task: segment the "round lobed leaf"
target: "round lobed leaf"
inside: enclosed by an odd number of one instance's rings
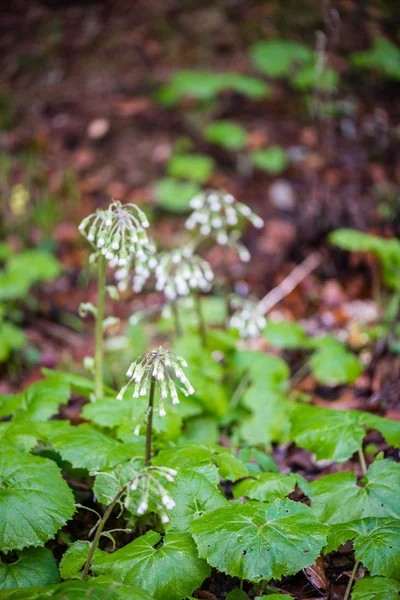
[[[380,577],[365,577],[355,583],[352,593],[352,600],[398,600],[400,592],[400,583],[392,579]]]
[[[336,473],[325,476],[310,484],[310,496],[312,509],[320,520],[325,523],[334,524],[363,519],[370,517],[387,517],[400,518],[400,508],[398,500],[400,496],[400,464],[387,460],[381,460],[370,465],[366,477],[362,480],[363,486],[357,485],[355,473],[349,472]]]
[[[176,505],[174,509],[169,513],[170,517],[170,522],[168,526],[168,531],[190,531],[190,523],[195,519],[199,517],[206,512],[226,505],[227,501],[223,495],[219,490],[204,474],[194,471],[182,471],[176,478],[174,484],[169,486],[170,494]]]
[[[144,591],[134,587],[124,585],[111,581],[100,578],[83,581],[72,581],[66,582],[53,586],[46,586],[34,587],[24,590],[9,590],[0,592],[0,600],[42,600],[45,598],[51,598],[54,600],[81,600],[84,598],[90,598],[90,600],[152,600],[152,597]]]
[[[149,531],[144,535],[138,538],[121,549],[111,554],[103,553],[95,559],[92,568],[92,572],[109,576],[118,581],[143,588],[158,600],[175,600],[179,598],[185,598],[201,585],[204,579],[210,575],[210,569],[206,562],[198,557],[195,545],[191,536],[184,533],[166,533],[161,546],[159,543],[162,537],[154,531]]]
[[[230,575],[256,582],[293,574],[312,564],[325,544],[328,528],[319,522],[309,507],[293,501],[278,499],[268,505],[257,502],[243,504],[232,502],[226,506],[207,513],[192,523],[191,528],[201,557],[205,558],[210,565]]]
[[[18,560],[11,563],[2,562],[0,558],[0,590],[16,588],[29,588],[35,586],[57,583],[60,579],[56,561],[51,551],[46,548],[32,548],[18,552]]]
[[[42,545],[56,533],[72,516],[74,512],[74,498],[71,490],[62,477],[60,470],[53,461],[47,459],[26,454],[3,446],[0,450],[0,518],[0,549],[4,552],[14,549],[19,550],[25,547]]]

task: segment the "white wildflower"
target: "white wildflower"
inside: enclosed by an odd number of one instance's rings
[[[161,255],[157,266],[155,269],[156,285],[156,289],[163,292],[168,300],[174,300],[180,296],[186,296],[195,291],[208,292],[211,288],[211,283],[214,278],[213,270],[208,262],[197,255],[193,255],[192,247],[187,246],[182,249],[172,251]]]
[[[186,361],[181,357],[170,351],[164,349],[160,346],[152,351],[143,354],[131,364],[127,372],[128,382],[121,390],[118,395],[118,399],[122,399],[125,394],[128,387],[134,382],[133,397],[137,397],[148,394],[153,384],[158,391],[158,410],[161,417],[165,416],[164,400],[170,398],[173,405],[179,403],[178,390],[187,396],[194,393],[194,389],[187,378],[182,369],[187,366]],[[170,471],[170,474],[174,476],[175,472]]]
[[[113,201],[106,210],[98,210],[84,219],[79,226],[79,231],[89,241],[96,251],[96,255],[101,254],[106,258],[111,268],[119,268],[116,272],[117,286],[120,291],[125,291],[128,286],[130,268],[134,266],[135,272],[133,280],[133,287],[136,291],[140,291],[150,274],[148,263],[154,264],[155,245],[148,236],[146,230],[150,225],[144,212],[134,204],[127,204],[123,205],[118,201]]]
[[[212,190],[208,190],[200,193],[191,200],[190,205],[193,211],[186,221],[185,226],[189,230],[197,231],[202,237],[211,236],[221,245],[229,245],[237,249],[240,259],[244,262],[248,262],[250,258],[249,251],[236,241],[240,238],[240,222],[244,219],[248,220],[254,227],[259,228],[263,227],[264,221],[257,215],[246,205],[236,201],[232,194]]]
[[[266,326],[266,320],[259,302],[250,298],[244,299],[237,297],[231,301],[231,305],[235,310],[229,321],[230,326],[234,329],[237,329],[242,339],[250,339],[259,337]]]

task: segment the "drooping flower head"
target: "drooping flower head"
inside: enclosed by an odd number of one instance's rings
[[[124,488],[124,499],[123,504],[126,509],[140,516],[149,511],[157,511],[161,518],[161,522],[165,524],[169,522],[168,511],[172,510],[175,506],[175,502],[170,495],[167,487],[168,483],[173,483],[177,474],[177,470],[163,466],[143,466],[136,457],[129,462],[119,465],[112,472],[103,472],[95,471],[90,473],[100,479],[110,479],[112,484],[110,487],[110,495],[106,495],[108,486],[103,485],[102,496],[111,504],[115,495],[115,489]]]
[[[154,244],[149,238],[146,231],[150,224],[144,212],[134,204],[127,204],[123,205],[118,201],[113,201],[106,210],[99,209],[85,218],[79,226],[80,232],[98,252],[105,256],[111,267],[127,267],[132,260],[144,266],[149,255],[155,252]]]
[[[160,346],[152,351],[143,354],[131,364],[127,372],[129,379],[128,383],[123,387],[118,395],[117,399],[121,400],[126,392],[127,388],[134,383],[133,397],[145,396],[149,394],[152,383],[156,385],[158,389],[158,410],[160,417],[165,416],[164,400],[171,399],[172,404],[179,404],[178,389],[186,396],[193,394],[194,390],[182,369],[188,366],[186,361],[181,357],[170,351],[166,350]]]
[[[139,515],[145,514],[149,509],[149,502],[155,505],[156,509],[160,514],[162,523],[165,524],[169,522],[169,517],[167,513],[175,507],[174,501],[160,480],[162,478],[169,482],[173,482],[177,474],[176,470],[166,467],[156,467],[151,466],[143,468],[130,482],[125,501],[126,506],[129,502],[129,497],[131,493],[139,492],[140,499],[135,511]]]
[[[134,275],[132,281],[133,291],[139,292],[150,275],[150,270],[157,264],[154,255],[156,249],[154,243],[148,236],[146,230],[150,225],[144,212],[134,204],[127,204],[123,205],[118,201],[113,201],[106,210],[98,210],[84,219],[79,227],[81,233],[97,251],[104,255],[111,267],[118,267],[115,275],[118,282],[118,289],[123,292],[128,288],[130,272],[134,268]]]
[[[262,311],[262,307],[259,301],[251,298],[243,299],[239,297],[235,297],[231,302],[231,305],[235,310],[229,321],[230,326],[234,329],[237,329],[242,339],[250,339],[259,337],[266,325],[266,320]]]
[[[211,236],[221,245],[231,245],[237,248],[240,258],[245,262],[249,260],[250,256],[247,250],[240,244],[237,241],[240,236],[240,223],[243,218],[248,220],[254,227],[261,228],[265,222],[246,205],[240,202],[236,201],[232,194],[224,192],[212,190],[206,190],[198,194],[191,200],[190,205],[193,211],[186,221],[185,226],[187,229],[196,231],[200,236],[205,237]]]
[[[214,278],[214,274],[210,264],[198,255],[194,255],[191,247],[188,246],[182,249],[179,249],[163,254],[159,260],[155,269],[156,283],[156,289],[163,292],[168,300],[173,300],[180,296],[187,296],[193,291],[209,291]]]

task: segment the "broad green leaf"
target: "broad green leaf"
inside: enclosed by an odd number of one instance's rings
[[[273,321],[269,320],[263,333],[263,335],[271,346],[278,348],[291,349],[295,349],[308,347],[309,343],[309,339],[303,327],[298,322],[280,321]]]
[[[251,499],[262,501],[270,501],[279,498],[283,498],[293,492],[297,483],[297,476],[293,474],[288,475],[284,475],[277,473],[263,473],[251,475],[253,477],[243,480],[235,485],[233,492],[234,498],[239,498],[245,496]]]
[[[263,580],[280,579],[282,575],[291,575],[312,564],[325,544],[327,527],[320,524],[309,507],[294,501],[278,499],[268,505],[256,502],[245,504],[231,502],[225,507],[209,512],[191,523],[192,531],[201,557],[205,558],[210,565],[225,573],[255,582]]]
[[[288,364],[280,357],[256,351],[246,350],[242,350],[237,352],[234,359],[234,363],[239,371],[243,371],[247,373],[252,383],[255,384],[261,388],[268,389],[276,388],[282,390],[287,387],[287,381],[290,374],[290,370]]]
[[[0,592],[0,600],[41,600],[45,598],[51,598],[54,600],[82,600],[85,598],[90,598],[90,600],[152,600],[152,597],[146,592],[135,587],[121,584],[101,578],[91,579],[87,581],[69,581],[53,586],[34,587],[26,590],[11,590]]]
[[[271,174],[278,174],[285,170],[288,165],[288,160],[286,152],[279,146],[271,146],[270,148],[255,150],[250,153],[251,160],[256,167]]]
[[[89,424],[83,424],[76,426],[72,426],[65,422],[57,422],[48,432],[48,439],[55,449],[62,457],[76,468],[85,468],[91,470],[106,470],[135,456],[143,452],[141,445],[125,444],[97,430]]]
[[[251,411],[251,415],[243,419],[239,427],[240,438],[252,444],[257,444],[268,445],[275,441],[282,441],[286,440],[290,427],[289,417],[291,408],[283,393],[277,389],[261,386],[257,379],[257,384],[249,387],[246,391],[243,397],[242,404]]]
[[[365,577],[357,581],[356,580],[352,593],[352,600],[398,600],[400,592],[400,583],[392,579],[380,577]]]
[[[42,373],[47,377],[55,377],[59,380],[62,380],[69,385],[72,391],[88,399],[94,391],[94,384],[93,380],[77,374],[51,369],[43,368]],[[104,386],[104,391],[107,397],[116,398],[118,392],[113,390],[107,386]]]
[[[163,447],[169,442],[177,442],[180,436],[182,427],[182,418],[180,414],[177,414],[179,410],[180,405],[166,407],[167,415],[161,418],[157,412],[153,416],[153,431],[154,437],[156,444],[159,440],[161,446]],[[126,444],[132,444],[136,445],[141,442],[135,434],[135,425],[127,419],[117,428],[116,433],[116,437]],[[145,424],[142,428],[142,433],[145,434]]]
[[[269,96],[269,86],[264,82],[256,78],[236,73],[228,73],[225,78],[226,84],[226,88],[234,91],[250,98],[257,100]]]
[[[183,469],[192,468],[211,463],[216,464],[220,472],[221,478],[234,481],[248,474],[246,466],[237,458],[233,455],[229,449],[215,444],[186,443],[160,451],[152,463],[161,466],[167,466],[171,468]]]
[[[211,177],[214,167],[214,161],[212,158],[205,155],[197,154],[183,154],[179,155],[173,155],[168,164],[168,176],[185,179],[201,183],[205,183]]]
[[[0,418],[9,417],[17,411],[19,407],[19,400],[18,395],[9,394],[0,395]]]
[[[91,544],[89,541],[77,541],[72,544],[69,547],[62,557],[60,564],[60,573],[63,579],[81,579],[81,570],[84,566],[88,556]]]
[[[217,443],[219,439],[219,434],[218,423],[216,419],[212,417],[203,416],[201,417],[195,417],[189,420],[185,424],[185,430],[179,441],[183,443],[187,442],[202,443]]]
[[[50,281],[56,278],[61,273],[61,266],[55,257],[47,252],[36,250],[28,250],[11,256],[7,262],[7,267],[8,271],[18,275],[23,278],[29,277],[29,278],[32,283],[38,281]]]
[[[338,546],[349,540],[354,540],[354,546],[355,556],[368,570],[372,576],[376,575],[396,578],[400,577],[400,519],[376,518],[370,518],[335,526],[329,536],[328,541],[328,547],[329,551],[336,550]]]
[[[173,531],[190,532],[190,523],[208,511],[227,505],[227,500],[215,485],[203,474],[195,471],[183,470],[177,476],[174,483],[169,486],[170,494],[176,505],[174,509],[169,513],[170,521],[168,527],[168,531]]]
[[[59,405],[68,403],[70,395],[70,387],[66,382],[56,376],[36,382],[15,397],[13,411],[14,417],[14,421],[23,422],[29,421],[32,422],[41,422],[45,421],[58,413]]]
[[[329,336],[325,336],[317,340],[318,346],[310,361],[310,365],[312,373],[319,383],[326,385],[339,385],[354,382],[362,372],[362,364],[354,354],[346,349],[342,343]]]
[[[25,345],[26,341],[26,337],[23,331],[12,323],[8,321],[0,322],[0,362],[3,362],[7,360],[12,352],[21,349]]]
[[[360,415],[357,411],[337,410],[298,404],[292,410],[290,416],[292,428],[291,437],[299,446],[315,453],[318,460],[326,459],[341,462],[347,461],[354,453],[360,449],[365,432]]]
[[[35,250],[28,250],[11,256],[7,262],[6,269],[0,272],[0,301],[7,301],[23,299],[33,284],[42,281],[50,281],[56,278],[61,271],[61,266],[54,256],[46,252]]]
[[[327,475],[315,481],[310,484],[310,495],[312,509],[321,521],[331,524],[353,521],[370,517],[387,517],[400,518],[400,506],[398,500],[400,496],[400,464],[387,460],[383,460],[372,463],[369,468],[366,476],[361,482],[362,486],[357,484],[356,475],[351,472],[344,472]]]
[[[60,578],[55,559],[51,551],[45,548],[33,548],[20,551],[17,553],[18,559],[14,562],[9,563],[3,562],[0,557],[0,590],[14,588],[29,588],[35,586],[52,584],[58,582]]]
[[[369,429],[369,428],[377,430],[382,434],[388,444],[394,447],[400,447],[400,422],[381,417],[370,413],[361,413],[361,419],[364,425]]]
[[[373,44],[372,48],[366,51],[353,53],[350,57],[351,62],[357,67],[374,69],[382,72],[388,77],[396,80],[400,80],[400,49],[387,38],[378,36],[373,39]]]
[[[205,71],[180,71],[175,73],[170,82],[159,92],[158,97],[161,103],[167,106],[175,106],[183,97],[189,97],[203,101],[210,101],[215,99],[221,92],[231,90],[235,91],[249,97],[257,99],[267,96],[269,91],[268,85],[256,78],[233,73],[216,73]]]
[[[3,446],[0,450],[0,521],[3,525],[0,529],[0,551],[7,552],[14,549],[18,550],[30,546],[42,545],[56,533],[72,516],[74,512],[74,501],[72,492],[62,477],[59,469],[53,461],[19,452]]]
[[[39,423],[35,424],[29,421],[16,422],[12,421],[10,422],[0,423],[0,445],[11,445],[17,449],[29,452],[31,450],[37,445],[37,440],[41,438],[41,428]]]
[[[214,360],[210,354],[202,346],[199,336],[189,335],[185,335],[174,343],[174,350],[179,356],[184,356],[188,364],[186,371],[186,375],[191,383],[195,390],[194,397],[201,403],[208,413],[222,416],[226,413],[228,405],[228,396],[226,387],[223,383],[224,372],[222,366]]]
[[[149,531],[144,535],[138,538],[121,549],[111,554],[104,553],[95,560],[92,566],[93,573],[108,575],[117,581],[137,586],[147,591],[157,600],[177,600],[177,598],[184,598],[195,590],[210,573],[210,569],[204,560],[198,558],[195,545],[190,535],[183,533],[167,533],[160,546],[161,536],[153,531]]]
[[[267,41],[261,41],[254,44],[250,49],[250,58],[254,65],[264,73],[271,77],[281,77],[289,75],[294,67],[312,61],[314,54],[312,50],[301,44],[291,41],[283,39],[274,39]]]
[[[179,213],[187,211],[190,209],[190,200],[200,192],[200,186],[192,181],[181,181],[172,177],[168,177],[158,181],[155,187],[155,195],[157,205],[169,211]]]
[[[128,392],[122,400],[118,400],[110,398],[99,399],[95,402],[86,404],[83,408],[82,413],[83,417],[102,427],[113,428],[123,424],[125,422],[129,422],[134,428],[139,421],[148,405],[148,398],[132,398]]]
[[[277,465],[273,458],[270,455],[256,447],[249,446],[247,447],[241,448],[238,455],[240,459],[245,463],[250,473],[266,472],[265,471],[269,472],[280,473]]]
[[[247,133],[243,127],[233,121],[225,120],[220,121],[215,121],[207,126],[204,131],[204,137],[211,142],[219,145],[228,150],[240,150],[246,145]]]

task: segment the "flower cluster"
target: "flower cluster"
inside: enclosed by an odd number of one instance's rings
[[[257,215],[246,205],[237,201],[231,194],[213,190],[209,190],[200,193],[191,200],[190,205],[193,211],[186,221],[185,226],[187,229],[196,231],[203,237],[212,236],[221,245],[232,245],[237,246],[236,242],[240,235],[240,220],[244,218],[250,221],[252,225],[258,228],[262,227],[264,223],[262,219]],[[239,252],[241,260],[248,261],[250,256],[243,251],[244,246],[241,246],[242,252]]]
[[[238,330],[242,339],[249,339],[259,337],[266,325],[266,320],[259,301],[256,301],[250,298],[244,299],[237,297],[231,301],[231,305],[235,310],[234,314],[231,317],[229,323],[231,327]]]
[[[206,292],[210,290],[214,274],[209,263],[197,255],[192,255],[192,249],[188,246],[180,250],[174,250],[161,256],[155,269],[156,283],[156,289],[163,292],[168,300],[173,300],[180,296],[187,296],[193,291],[200,290]]]
[[[143,515],[148,511],[150,503],[154,504],[156,509],[161,516],[161,520],[164,524],[169,522],[169,518],[166,511],[172,510],[175,506],[175,503],[162,483],[160,482],[160,478],[172,483],[178,471],[167,467],[146,466],[134,476],[130,481],[125,499],[125,507],[128,508],[131,503],[130,493],[138,492],[140,500],[135,510],[136,514]]]
[[[181,367],[187,367],[186,361],[181,357],[170,351],[164,349],[160,346],[152,351],[143,354],[131,364],[127,372],[127,377],[130,377],[129,381],[121,390],[117,397],[118,401],[122,399],[129,385],[134,384],[133,397],[146,396],[149,392],[152,384],[156,384],[159,392],[158,405],[158,412],[161,417],[165,416],[164,400],[170,398],[173,404],[178,404],[179,400],[177,391],[179,390],[187,396],[193,394],[194,390],[184,373]],[[140,433],[135,430],[135,433]]]
[[[127,267],[132,261],[137,262],[136,273],[139,281],[145,281],[149,274],[147,264],[149,256],[155,252],[155,245],[149,238],[145,229],[149,227],[148,219],[143,211],[133,204],[122,205],[119,201],[113,201],[106,210],[98,210],[84,219],[79,226],[80,232],[92,245],[98,252],[105,256],[111,267],[122,267],[118,277],[120,281],[125,281],[127,277]]]
[[[135,456],[129,463],[118,466],[113,472],[103,472],[95,471],[90,473],[99,477],[111,479],[110,494],[107,494],[108,486],[103,485],[101,495],[111,503],[115,495],[115,489],[124,489],[124,500],[123,504],[126,509],[139,515],[143,515],[149,510],[155,510],[160,514],[162,523],[169,523],[169,518],[166,512],[172,510],[176,505],[165,486],[166,483],[173,483],[177,474],[177,470],[163,466],[143,466]]]

